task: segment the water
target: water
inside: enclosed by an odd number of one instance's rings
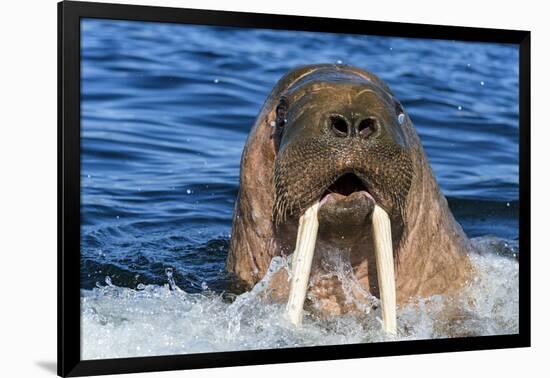
[[[517,332],[517,265],[518,211],[518,50],[515,46],[478,43],[231,28],[87,19],[82,21],[81,166],[81,278],[83,350],[84,359],[378,341],[382,339],[375,311],[360,319],[350,316],[321,320],[306,316],[304,329],[297,331],[283,318],[284,308],[261,301],[261,289],[246,295],[224,268],[229,243],[233,205],[238,189],[239,158],[247,135],[262,104],[277,80],[287,71],[301,64],[341,62],[370,70],[387,82],[406,108],[419,133],[439,183],[458,221],[482,252],[474,261],[481,274],[463,293],[480,299],[474,303],[456,302],[473,316],[448,324],[434,316],[446,298],[431,298],[428,302],[399,310],[400,339],[511,333]]]

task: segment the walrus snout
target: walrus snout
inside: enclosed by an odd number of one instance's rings
[[[277,226],[290,219],[297,220],[307,208],[322,199],[329,186],[345,174],[354,174],[359,182],[368,183],[369,187],[356,188],[346,193],[334,191],[347,196],[354,191],[365,190],[375,198],[377,203],[394,219],[402,215],[413,176],[411,153],[405,137],[403,110],[391,94],[381,89],[372,81],[356,75],[351,78],[346,76],[334,81],[309,81],[289,87],[279,97],[272,115],[275,119],[270,123],[274,157],[273,177],[274,189],[274,203],[272,209],[272,218]]]

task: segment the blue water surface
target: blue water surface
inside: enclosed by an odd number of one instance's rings
[[[229,243],[233,205],[237,194],[240,156],[247,135],[264,100],[280,77],[296,66],[317,63],[343,63],[369,70],[386,81],[403,104],[415,124],[439,183],[448,200],[455,216],[470,237],[492,235],[508,239],[518,238],[518,47],[511,45],[305,32],[283,31],[112,20],[82,19],[81,27],[81,287],[89,289],[108,275],[117,286],[135,287],[141,283],[165,283],[167,269],[172,269],[177,285],[187,291],[232,290],[233,281],[224,268]]]

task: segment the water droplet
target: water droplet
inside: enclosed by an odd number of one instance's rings
[[[339,64],[343,64],[343,61],[341,60],[337,60],[336,63]]]
[[[469,63],[468,62],[467,67],[471,67],[471,64]]]
[[[116,219],[120,219],[120,216],[118,215],[117,214]]]
[[[191,194],[192,192],[192,190],[188,189],[186,191],[187,194]]]
[[[482,80],[480,83],[481,86],[484,86],[485,84],[484,80],[483,82]]]
[[[390,47],[389,50],[392,51],[393,49],[393,47]]]
[[[107,285],[113,287],[111,286],[115,286],[112,283],[112,281],[110,277],[111,276],[106,276],[105,278],[105,282]]]
[[[167,278],[171,278],[173,275],[173,268],[169,267],[165,269],[165,273],[167,277]]]
[[[219,79],[214,79],[214,83],[217,83],[215,84],[219,83]]]
[[[402,113],[400,113],[398,117],[398,121],[400,125],[402,125],[405,119],[405,115]]]
[[[87,178],[91,178],[91,175],[89,174],[88,173]]]
[[[174,272],[173,268],[169,267],[165,269],[165,274],[166,274],[169,287],[170,290],[180,290],[178,286],[176,285],[175,280],[173,276],[173,272]]]
[[[508,201],[506,204],[507,207],[510,207],[510,203]]]
[[[462,110],[462,106],[458,106],[458,108],[457,106],[458,110]]]
[[[206,282],[204,280],[201,284],[201,289],[205,291],[208,290],[208,286]]]

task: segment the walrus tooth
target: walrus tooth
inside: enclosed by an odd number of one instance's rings
[[[375,205],[372,217],[376,262],[381,304],[381,308],[383,320],[383,327],[386,332],[392,334],[396,334],[396,299],[395,278],[393,253],[390,220],[388,214],[379,206]]]
[[[290,320],[294,325],[299,326],[301,323],[304,303],[308,286],[309,279],[319,224],[318,217],[319,201],[306,210],[304,214],[300,217],[295,250],[292,261],[292,273],[289,296],[287,304],[287,310]]]

